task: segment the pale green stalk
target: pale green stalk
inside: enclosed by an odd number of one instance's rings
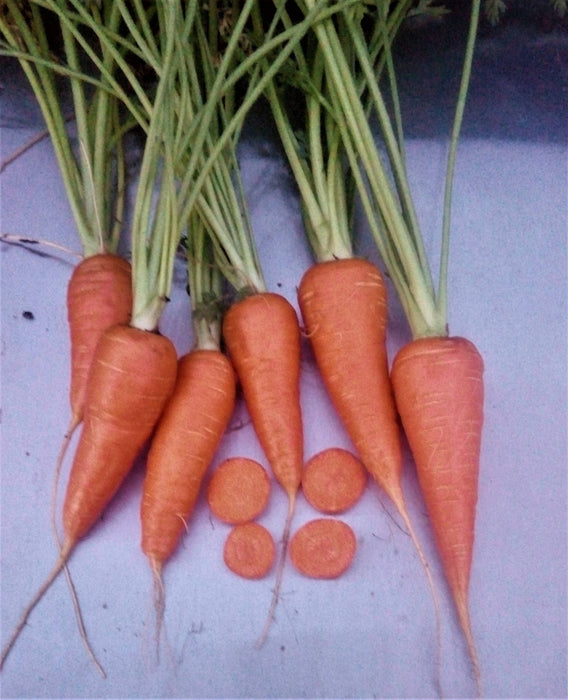
[[[166,4],[160,22],[163,40],[163,71],[157,87],[146,137],[134,207],[131,236],[132,247],[133,297],[132,327],[152,331],[156,330],[165,305],[170,295],[175,254],[181,236],[175,172],[176,155],[172,149],[176,115],[170,107],[170,98],[173,93],[176,72],[175,33],[180,20],[176,5]]]
[[[64,112],[56,76],[59,72],[51,54],[46,31],[38,4],[30,3],[28,21],[15,0],[5,0],[4,12],[0,18],[1,53],[17,57],[25,73],[42,112],[57,159],[69,202],[83,247],[86,256],[103,251],[115,252],[118,242],[118,229],[124,206],[124,169],[122,143],[122,126],[119,122],[116,100],[104,87],[105,75],[114,72],[112,57],[104,56],[103,63],[104,75],[98,80],[91,94],[87,95],[80,74],[77,43],[61,16],[68,6],[60,2],[60,18],[65,57],[68,62],[72,101],[71,106],[77,137],[77,145],[74,149],[67,125],[70,116]],[[99,16],[99,22],[106,23],[110,29],[116,24],[117,14],[112,12],[107,16]]]
[[[192,216],[188,226],[187,251],[188,284],[191,306],[194,335],[194,349],[219,351],[221,341],[222,297],[223,293],[222,282],[222,276],[218,267],[215,263],[210,238],[207,234],[201,218],[196,211]]]
[[[328,76],[338,97],[350,135],[350,140],[358,155],[380,217],[381,225],[374,232],[384,232],[377,240],[377,244],[384,259],[391,260],[392,267],[389,272],[397,289],[403,285],[407,287],[403,295],[411,301],[408,308],[409,320],[417,335],[445,333],[445,320],[440,318],[432,291],[432,283],[428,269],[420,264],[420,259],[416,252],[416,241],[409,231],[404,217],[399,206],[399,200],[392,186],[389,175],[380,158],[357,87],[332,21],[315,24],[314,30],[325,58]],[[389,145],[389,151],[396,151],[396,140],[393,135],[393,140]],[[314,0],[308,0],[305,7],[310,8]]]
[[[473,0],[472,9],[464,61],[460,84],[455,116],[452,128],[445,181],[442,233],[442,241],[440,263],[438,295],[438,303],[444,316],[447,317],[448,299],[447,286],[451,217],[451,207],[456,155],[463,118],[471,73],[473,57],[480,12],[480,0]]]

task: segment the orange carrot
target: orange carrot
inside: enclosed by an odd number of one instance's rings
[[[297,493],[301,482],[303,463],[303,432],[299,393],[300,359],[300,330],[295,310],[285,298],[275,293],[266,292],[251,295],[235,303],[226,314],[223,324],[223,333],[229,354],[235,367],[255,430],[275,477],[287,494],[289,505],[282,538],[282,546],[272,600],[266,624],[258,641],[259,646],[264,642],[277,605]]]
[[[235,373],[226,356],[217,350],[195,349],[179,359],[176,385],[156,429],[149,451],[141,505],[142,549],[150,563],[154,578],[156,617],[156,640],[158,640],[165,607],[164,591],[162,581],[162,566],[175,550],[182,532],[198,498],[203,478],[213,458],[233,412],[235,399]]]
[[[330,579],[339,577],[348,569],[352,562],[356,551],[356,538],[351,527],[341,520],[326,518],[322,518],[305,522],[292,537],[290,544],[290,557],[293,564],[298,571],[308,577],[320,579]]]
[[[247,522],[235,526],[228,535],[225,543],[223,555],[225,564],[234,573],[244,578],[257,579],[261,578],[268,574],[274,564],[276,551],[274,541],[269,531],[263,526],[256,522]]]
[[[233,457],[225,460],[214,471],[208,484],[206,495],[209,506],[216,517],[227,523],[235,525],[254,520],[262,513],[267,506],[270,494],[270,479],[265,469],[255,460],[244,457]]]
[[[83,419],[87,381],[97,343],[105,330],[116,324],[125,324],[130,321],[132,306],[132,280],[130,263],[120,256],[109,253],[100,253],[85,258],[75,267],[67,287],[67,312],[71,346],[70,399],[71,415],[69,424],[65,433],[56,463],[52,500],[52,525],[57,536],[55,522],[56,500],[61,468],[72,436]]]
[[[1,667],[31,613],[46,591],[64,567],[78,542],[93,526],[129,471],[136,456],[150,435],[174,386],[177,366],[176,350],[170,340],[158,334],[123,325],[116,325],[104,332],[97,346],[88,381],[83,425],[72,467],[63,509],[64,539],[57,562],[48,577],[24,611],[16,628],[2,652]]]
[[[387,315],[387,292],[381,273],[375,265],[362,259],[347,258],[314,264],[304,275],[299,286],[298,297],[307,336],[310,340],[317,364],[328,393],[365,467],[395,505],[409,533],[426,574],[435,607],[436,616],[438,663],[441,645],[439,604],[431,572],[407,510],[401,484],[402,458],[400,433],[388,370],[385,340]]]
[[[129,323],[132,306],[132,292],[131,269],[129,262],[117,255],[104,253],[87,257],[75,267],[67,288],[67,307],[71,346],[71,369],[70,400],[72,412],[72,425],[80,424],[83,414],[87,379],[96,345],[104,330],[113,325]]]
[[[367,473],[362,463],[350,451],[340,448],[327,448],[313,455],[306,464],[302,481],[302,491],[310,504],[321,512],[330,514],[343,512],[353,506],[363,493],[367,480]]]
[[[473,549],[483,411],[483,361],[475,346],[468,340],[458,337],[433,337],[414,340],[399,351],[393,363],[392,380],[397,406],[416,465],[419,480],[433,528],[437,545],[471,657],[478,686],[480,682],[479,663],[471,629],[468,601],[468,593]]]
[[[371,263],[361,259],[351,258],[315,264],[309,268],[300,283],[298,297],[306,332],[312,346],[317,364],[326,388],[337,411],[366,468],[395,504],[406,523],[408,519],[401,486],[402,463],[400,433],[389,378],[385,342],[387,307],[386,287],[379,270]]]
[[[125,324],[130,321],[132,305],[132,279],[130,263],[118,255],[105,252],[85,257],[74,269],[67,287],[67,311],[71,348],[70,397],[71,417],[61,445],[56,463],[52,494],[51,521],[56,540],[60,543],[56,522],[57,496],[61,469],[72,437],[83,419],[87,381],[96,346],[105,329],[117,324]],[[66,566],[65,572],[76,612],[80,633],[88,652],[103,675],[105,675],[89,645],[73,582]]]

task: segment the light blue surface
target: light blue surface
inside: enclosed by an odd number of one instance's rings
[[[434,613],[420,564],[390,505],[374,485],[344,518],[358,534],[358,552],[353,566],[342,579],[329,582],[308,581],[287,565],[280,605],[267,642],[260,651],[253,647],[266,618],[273,580],[242,581],[226,572],[220,555],[227,528],[212,518],[201,500],[180,547],[164,572],[167,595],[166,625],[171,649],[156,666],[153,650],[151,576],[139,546],[139,503],[143,464],[138,464],[100,522],[77,550],[70,563],[90,639],[108,677],[102,680],[88,659],[80,641],[65,580],[59,580],[36,609],[0,675],[3,697],[95,698],[168,697],[432,697],[434,693]],[[566,302],[567,166],[566,143],[466,136],[459,150],[455,185],[449,291],[451,332],[474,339],[485,359],[486,409],[471,595],[471,612],[487,697],[566,697]],[[2,422],[1,503],[2,645],[23,608],[54,562],[56,554],[50,527],[50,499],[55,461],[68,418],[68,342],[64,294],[74,258],[48,249],[2,244]],[[310,260],[303,238],[295,194],[285,164],[274,154],[270,139],[252,138],[243,145],[243,172],[268,286],[296,304],[295,289]],[[50,144],[46,139],[18,159],[1,174],[1,232],[50,240],[80,250]],[[447,697],[468,697],[474,690],[468,660],[435,554],[411,462],[406,459],[404,487],[410,510],[442,593],[443,632],[442,681]],[[407,145],[411,176],[425,238],[435,253],[439,227],[446,151],[438,139],[414,139]],[[306,458],[325,446],[350,446],[327,400],[306,345],[302,381]],[[1,123],[2,160],[40,130],[41,124],[25,94],[11,90],[10,117]],[[172,337],[180,353],[189,350],[191,337],[182,266],[161,330]],[[241,405],[233,424],[215,460],[245,453],[266,464]],[[261,520],[278,539],[286,509],[285,498],[275,485],[271,505]],[[408,329],[392,294],[390,354],[408,339]],[[316,514],[300,496],[294,529]],[[368,237],[362,234],[358,252],[377,258]]]

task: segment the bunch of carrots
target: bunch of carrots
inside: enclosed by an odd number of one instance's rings
[[[299,396],[302,332],[308,338],[327,391],[365,469],[391,499],[420,558],[435,605],[439,684],[440,618],[437,588],[407,508],[402,488],[401,422],[410,444],[438,548],[473,665],[477,691],[481,695],[481,676],[468,610],[483,408],[483,361],[473,342],[450,336],[447,327],[447,278],[452,174],[470,72],[480,3],[474,0],[460,92],[450,143],[438,287],[434,286],[407,179],[392,46],[406,18],[414,12],[439,12],[427,0],[370,3],[354,0],[275,0],[270,8],[252,0],[233,3],[231,12],[190,0],[149,3],[108,0],[86,4],[78,0],[5,0],[0,17],[1,51],[18,58],[44,112],[86,255],[73,273],[67,293],[71,348],[71,416],[55,471],[56,485],[74,431],[81,428],[62,508],[62,535],[57,525],[56,498],[53,517],[57,552],[55,566],[24,612],[2,653],[3,664],[28,618],[51,584],[67,567],[72,553],[114,496],[145,444],[150,444],[141,501],[141,540],[153,576],[157,643],[163,627],[165,604],[164,566],[178,546],[233,413],[239,386],[267,462],[288,499],[273,593],[258,643],[265,641],[275,615],[288,553],[295,562],[306,562],[305,547],[346,545],[327,575],[312,553],[308,576],[339,575],[348,566],[355,549],[354,537],[339,520],[319,518],[291,538],[296,501],[302,485],[312,488],[304,462],[302,415]],[[237,155],[239,133],[251,108],[261,98],[267,100],[299,193],[306,235],[315,263],[298,283],[299,318],[290,300],[266,287],[245,200]],[[171,341],[160,333],[160,320],[171,291],[174,262],[180,254],[186,260],[194,347],[179,359]],[[144,142],[125,256],[118,255],[125,187],[124,139],[130,131]],[[390,364],[386,353],[387,301],[384,271],[389,275],[405,310],[412,338]],[[352,212],[358,196],[385,270],[356,256]],[[59,97],[57,79],[69,82],[77,138],[73,142]],[[302,97],[305,121],[300,131],[291,123],[286,102],[290,90]],[[361,469],[348,466],[352,504],[365,486]],[[54,61],[45,18],[59,27],[62,54]],[[368,124],[376,117],[385,154]],[[335,463],[321,459],[322,481]],[[275,545],[270,538],[258,546],[259,556]],[[391,118],[381,86],[384,82],[393,107]]]

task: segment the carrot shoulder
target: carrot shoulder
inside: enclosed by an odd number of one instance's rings
[[[480,675],[479,664],[472,634],[468,602],[468,593],[473,551],[484,399],[483,360],[472,342],[460,337],[434,337],[414,340],[402,348],[395,357],[392,369],[392,381],[398,409],[416,465],[419,481],[430,517],[439,553],[467,643],[478,683]]]

